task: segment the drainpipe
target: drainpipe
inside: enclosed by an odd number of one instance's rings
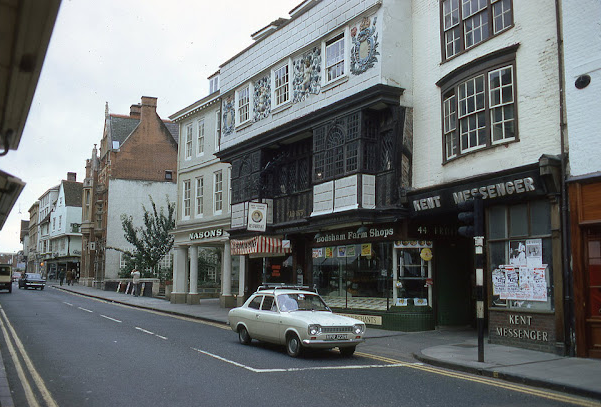
[[[564,69],[563,52],[562,7],[561,0],[555,0],[557,39],[558,63],[558,74],[560,98],[560,132],[561,154],[561,212],[562,234],[562,264],[563,286],[564,318],[564,329],[566,352],[569,356],[575,356],[574,335],[573,286],[573,277],[570,271],[570,252],[569,213],[567,190],[566,184],[567,172],[567,163],[565,147],[565,137],[566,127],[565,116]]]

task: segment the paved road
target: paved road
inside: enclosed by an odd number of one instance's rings
[[[298,359],[288,357],[283,348],[253,342],[251,346],[240,345],[235,334],[221,325],[145,311],[70,294],[49,287],[45,291],[13,290],[12,294],[0,294],[1,349],[15,406],[209,406],[270,405],[303,406],[308,403],[332,406],[401,406],[405,405],[454,406],[468,403],[481,406],[513,405],[530,406],[593,405],[584,399],[422,365],[410,357],[413,347],[410,335],[384,335],[371,339],[358,349],[354,357],[342,358],[337,351],[315,352]]]

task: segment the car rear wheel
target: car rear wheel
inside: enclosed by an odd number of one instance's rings
[[[286,343],[286,349],[289,356],[293,357],[297,357],[301,355],[303,348],[300,340],[296,334],[292,333],[287,336]]]
[[[349,357],[353,355],[355,351],[356,347],[355,346],[352,346],[348,347],[343,347],[339,348],[341,355],[345,357]]]
[[[251,343],[252,339],[249,334],[247,330],[244,326],[241,326],[238,330],[240,344],[247,345]]]

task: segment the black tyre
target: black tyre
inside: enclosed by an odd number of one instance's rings
[[[251,343],[252,339],[247,330],[244,326],[241,326],[238,330],[240,344],[247,345]]]
[[[303,348],[300,340],[296,334],[292,333],[287,336],[286,341],[286,348],[288,355],[292,357],[296,357],[300,356],[303,350]]]
[[[39,288],[41,289],[39,290],[44,290],[45,287],[43,286]]]
[[[339,348],[341,355],[345,357],[349,357],[353,355],[356,349],[356,346],[350,346],[348,347],[343,347]]]
[[[11,293],[12,293],[12,284],[11,284],[8,289],[8,292]]]

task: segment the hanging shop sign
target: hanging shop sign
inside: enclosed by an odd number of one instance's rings
[[[198,232],[193,232],[189,234],[189,239],[192,240],[200,240],[220,237],[224,235],[224,230],[222,229],[212,229],[214,230],[210,230]]]
[[[417,214],[436,212],[448,210],[456,210],[458,204],[470,199],[476,194],[480,194],[483,200],[493,200],[523,196],[528,195],[539,195],[544,193],[544,189],[537,171],[525,171],[519,173],[465,184],[457,186],[444,188],[428,193],[419,193],[412,195],[410,193],[408,197],[411,202],[409,208],[412,213]]]
[[[262,203],[250,202],[249,205],[248,213],[247,230],[252,231],[259,231],[263,232],[266,230],[267,208],[267,203]]]

